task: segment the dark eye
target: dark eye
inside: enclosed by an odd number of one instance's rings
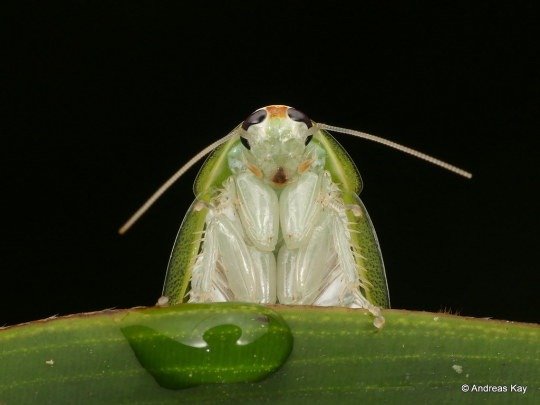
[[[243,144],[246,149],[250,150],[251,147],[250,146],[249,142],[247,138],[241,136],[240,139],[241,143]]]
[[[252,125],[260,123],[266,118],[267,114],[267,113],[265,109],[261,109],[254,112],[246,118],[242,124],[242,129],[246,130]]]
[[[312,127],[312,121],[302,112],[293,108],[289,108],[287,111],[288,116],[293,120],[298,122],[302,122],[306,124],[308,128]]]
[[[313,137],[313,135],[309,135],[306,139],[305,141],[305,145],[308,145],[309,144]]]

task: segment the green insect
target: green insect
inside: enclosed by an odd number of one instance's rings
[[[141,209],[121,228],[120,233],[125,232],[169,186],[206,154],[212,152],[199,172],[194,185],[196,199],[185,216],[177,236],[169,262],[161,303],[244,301],[258,303],[300,305],[337,306],[368,309],[375,317],[374,324],[379,328],[385,323],[379,308],[389,308],[390,302],[383,260],[376,233],[368,214],[358,195],[362,189],[362,180],[354,163],[344,149],[326,130],[333,131],[369,139],[393,147],[470,178],[470,173],[411,149],[369,134],[314,122],[297,109],[282,105],[271,105],[255,111],[227,135],[202,151],[185,165],[155,193]]]

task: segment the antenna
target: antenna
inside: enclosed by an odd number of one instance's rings
[[[354,130],[321,123],[317,123],[316,126],[321,129],[340,133],[357,137],[379,143],[398,150],[438,166],[462,176],[471,180],[472,176],[471,173],[445,162],[411,148],[405,146],[386,139],[381,137]]]
[[[179,169],[152,194],[148,199],[122,226],[119,230],[119,234],[123,234],[127,232],[154,203],[184,174],[194,165],[210,152],[236,135],[242,124],[239,124],[225,136],[209,145],[198,153]],[[438,166],[469,179],[473,177],[471,173],[438,159],[413,149],[381,137],[354,130],[321,123],[315,123],[311,129],[314,133],[317,129],[321,129],[353,136],[379,143],[398,150]]]
[[[135,213],[124,223],[118,231],[121,235],[127,232],[135,223],[155,202],[163,194],[186,172],[206,155],[236,135],[240,125],[238,125],[225,136],[209,145],[198,153],[185,164],[181,167],[166,181],[157,189]]]

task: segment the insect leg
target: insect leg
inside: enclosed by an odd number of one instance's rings
[[[329,210],[332,221],[332,249],[336,256],[336,262],[329,273],[334,275],[328,277],[329,284],[317,299],[314,305],[328,305],[328,301],[335,305],[346,306],[354,308],[366,308],[375,316],[374,325],[379,328],[384,325],[384,318],[381,314],[380,309],[366,298],[362,291],[372,287],[366,276],[366,270],[360,261],[356,260],[355,255],[362,255],[355,249],[364,247],[356,245],[353,241],[349,227],[349,218],[346,213],[351,209],[353,216],[365,221],[367,217],[360,201],[356,195],[357,204],[344,204],[343,195],[332,181],[328,172],[323,173],[322,191],[325,196],[325,205]]]
[[[204,243],[202,252],[198,256],[192,271],[191,288],[189,302],[218,302],[229,301],[232,295],[229,289],[223,288],[225,284],[223,272],[219,262],[217,234],[215,220],[209,220],[207,224]]]
[[[204,240],[201,247],[201,251],[192,271],[190,302],[243,301],[265,303],[275,303],[275,259],[272,252],[265,252],[247,244],[244,230],[235,209],[236,193],[235,182],[231,178],[224,183],[224,189],[214,198],[214,202],[207,206],[206,227]]]
[[[321,213],[320,195],[321,186],[320,175],[312,172],[305,172],[300,176],[296,182],[289,185],[282,191],[279,201],[280,207],[280,220],[283,237],[288,249],[297,249],[307,237],[314,226],[318,223],[318,219]]]
[[[319,295],[321,286],[325,284],[325,280],[327,276],[328,257],[330,256],[329,246],[331,245],[331,224],[330,219],[326,214],[319,223],[313,227],[310,237],[305,239],[301,246],[296,249],[291,249],[285,244],[280,248],[277,261],[277,293],[279,302],[285,304],[298,304],[309,305],[313,304]]]
[[[274,303],[276,299],[275,274],[275,259],[272,252],[262,252],[251,246],[247,246],[242,236],[227,217],[219,216],[210,220],[208,224],[203,249],[197,260],[192,272],[191,290],[189,302],[205,302],[240,301],[264,303]]]
[[[235,182],[238,198],[237,211],[241,220],[244,231],[251,244],[261,251],[272,252],[275,248],[278,239],[279,227],[279,210],[278,199],[275,191],[268,185],[251,173],[245,172],[236,176]]]
[[[290,244],[284,234],[284,243],[279,252],[277,262],[277,292],[279,303],[295,304],[365,308],[374,314],[379,325],[383,323],[380,310],[366,299],[361,290],[363,286],[360,274],[364,270],[356,261],[353,241],[351,235],[347,213],[353,206],[344,203],[340,189],[332,180],[329,172],[321,172],[317,181],[319,191],[318,195],[306,193],[306,187],[289,188],[288,200],[282,200],[284,191],[280,200],[282,223],[295,223],[302,225],[295,228],[304,230],[297,249],[295,243]],[[311,211],[319,213],[309,218],[305,213],[303,217],[293,210],[287,209],[295,199],[303,200],[304,212],[310,212],[310,204],[320,207]],[[283,218],[290,215],[294,218]],[[299,195],[294,197],[293,192]]]

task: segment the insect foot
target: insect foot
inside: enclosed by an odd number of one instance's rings
[[[369,312],[374,316],[373,325],[378,329],[380,329],[384,326],[385,322],[385,318],[382,316],[380,308],[374,306],[370,306],[372,307],[368,308]]]

